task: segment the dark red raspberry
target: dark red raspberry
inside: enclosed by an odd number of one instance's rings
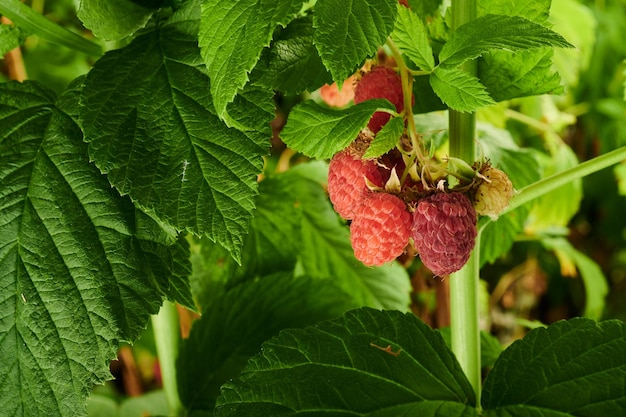
[[[380,187],[384,185],[381,175],[374,161],[357,159],[348,151],[342,151],[334,156],[329,164],[328,187],[329,197],[336,211],[344,218],[348,220],[354,218],[354,211],[358,206],[366,194],[371,192],[366,184],[365,177],[373,184]]]
[[[364,74],[356,86],[354,94],[354,103],[356,104],[370,99],[383,98],[389,100],[396,108],[397,112],[402,112],[404,109],[404,103],[401,77],[393,69],[383,66],[374,66],[369,73]],[[392,115],[382,112],[376,112],[369,121],[368,127],[372,132],[377,133],[389,120]]]
[[[406,208],[405,203],[399,198],[389,193],[371,193],[365,197],[355,212],[354,219],[350,227],[351,241],[356,258],[368,266],[381,265],[394,259],[403,253],[410,237],[411,217]]]
[[[436,275],[443,276],[457,271],[463,267],[467,261],[474,246],[477,233],[476,224],[476,214],[472,204],[467,196],[457,192],[437,193],[419,200],[414,214],[411,235],[422,262]]]

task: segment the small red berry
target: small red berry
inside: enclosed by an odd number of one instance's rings
[[[467,261],[474,246],[477,233],[476,226],[476,214],[471,202],[466,195],[456,192],[449,193],[437,193],[419,200],[413,216],[413,222],[411,235],[415,246],[424,265],[437,275],[442,276],[455,272],[462,268]]]
[[[362,160],[355,157],[348,151],[343,151],[336,154],[332,159],[329,166],[328,183],[328,191],[330,199],[336,211],[344,218],[348,220],[354,218],[354,211],[358,206],[366,194],[371,192],[366,183],[366,178],[374,185],[382,187],[384,183],[375,162],[367,160]]]
[[[402,81],[400,75],[390,68],[383,66],[374,66],[369,73],[364,74],[356,86],[354,94],[354,103],[356,104],[370,99],[383,98],[389,100],[396,108],[397,112],[402,112],[404,109],[404,103],[402,87]],[[389,120],[391,116],[389,113],[380,112],[376,112],[369,121],[368,127],[373,133],[377,133]]]
[[[351,241],[355,257],[368,266],[381,265],[394,259],[403,253],[410,237],[411,217],[406,208],[405,203],[399,198],[389,193],[371,193],[365,197],[355,212],[354,219],[350,227]]]

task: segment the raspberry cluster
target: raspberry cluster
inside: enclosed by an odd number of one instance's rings
[[[363,158],[370,143],[391,117],[390,113],[376,112],[370,120],[368,126],[350,146],[333,157],[329,166],[328,189],[330,199],[336,211],[344,218],[351,221],[350,227],[351,241],[356,258],[368,266],[381,265],[395,259],[404,253],[408,246],[412,246],[424,265],[436,275],[443,276],[458,271],[466,263],[475,244],[477,215],[495,216],[505,208],[514,191],[507,175],[491,166],[488,162],[476,163],[471,167],[462,161],[451,158],[441,161],[424,157],[423,149],[417,149],[416,141],[406,142],[407,134],[399,139],[397,146],[383,155],[370,159]],[[355,88],[355,103],[376,98],[386,98],[396,107],[399,117],[403,116],[404,104],[401,78],[392,68],[375,66],[361,78]],[[448,178],[456,177],[455,185],[450,187]]]

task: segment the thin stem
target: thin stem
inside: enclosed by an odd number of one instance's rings
[[[534,199],[542,196],[566,184],[601,170],[610,166],[626,160],[626,146],[625,146],[584,162],[574,167],[548,177],[522,188],[512,199],[509,205],[500,215],[503,215],[521,206]],[[479,230],[482,230],[491,221],[486,217],[480,220]]]
[[[480,239],[477,238],[476,244],[468,262],[461,270],[450,276],[451,336],[452,348],[475,393],[477,407],[480,408],[481,375],[480,354],[480,343],[478,301]],[[475,143],[476,119],[474,113],[463,113],[450,110],[449,117],[450,146],[449,151],[450,155],[464,160],[471,165],[475,158]],[[453,30],[466,23],[476,18],[477,9],[475,0],[452,0],[451,5]],[[476,75],[476,64],[473,60],[462,64],[461,69],[473,75]]]
[[[163,386],[168,403],[170,415],[177,416],[182,414],[183,408],[178,393],[176,367],[175,362],[178,355],[178,346],[180,337],[179,330],[179,323],[177,310],[175,304],[165,301],[161,309],[157,315],[151,317],[156,347],[162,376]]]

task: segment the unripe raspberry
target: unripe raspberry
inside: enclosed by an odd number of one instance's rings
[[[411,217],[404,202],[399,198],[389,193],[371,193],[365,197],[355,212],[354,219],[350,227],[351,241],[355,257],[368,266],[381,265],[394,259],[403,253],[410,237]]]
[[[396,108],[397,112],[402,112],[404,109],[404,103],[401,77],[393,69],[383,66],[374,66],[369,73],[364,74],[356,86],[354,94],[354,103],[356,104],[370,99],[383,98],[389,100]],[[368,128],[376,134],[389,120],[391,116],[389,113],[381,112],[375,112],[368,124]]]
[[[502,171],[493,167],[489,167],[481,173],[488,180],[483,180],[474,193],[474,207],[477,214],[490,216],[494,220],[498,218],[499,213],[503,211],[508,205],[510,200],[514,194],[513,186],[507,175]]]
[[[474,246],[477,233],[476,226],[476,213],[469,198],[463,194],[456,192],[449,193],[437,193],[419,200],[413,216],[413,222],[411,235],[415,246],[424,265],[436,275],[443,276],[457,271],[463,267],[467,261]]]
[[[354,211],[358,206],[365,195],[371,192],[366,183],[366,178],[374,185],[382,187],[384,184],[379,171],[376,165],[373,161],[359,159],[354,156],[348,151],[343,151],[336,154],[332,159],[329,166],[328,183],[328,191],[330,199],[336,211],[344,218],[348,220],[354,218]]]

